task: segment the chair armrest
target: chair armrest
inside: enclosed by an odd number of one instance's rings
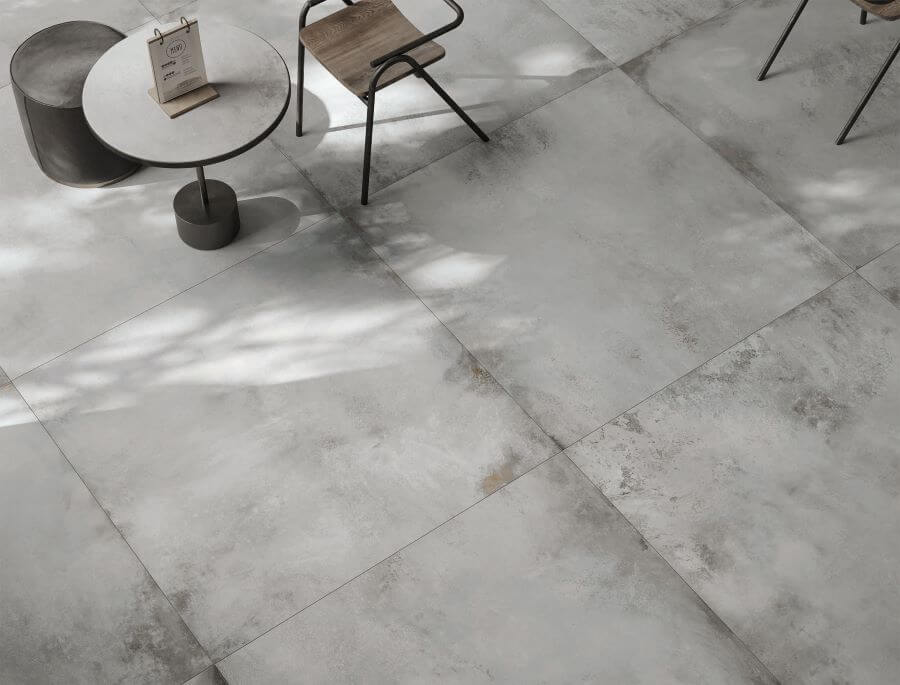
[[[442,35],[458,27],[463,22],[464,14],[462,9],[455,0],[442,0],[455,12],[456,16],[452,22],[438,29],[387,53],[370,62],[370,67],[376,68],[395,56],[401,55],[429,42]],[[324,0],[316,0],[320,2]]]
[[[306,26],[306,20],[308,13],[312,7],[316,6],[326,1],[327,0],[307,0],[304,4],[301,9],[299,23],[299,28],[302,29]],[[352,0],[343,0],[344,4],[348,6],[354,5]]]

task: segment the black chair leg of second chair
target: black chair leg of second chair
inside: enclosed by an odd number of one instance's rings
[[[402,54],[391,58],[382,64],[372,78],[367,95],[362,100],[367,104],[367,116],[365,134],[365,142],[361,200],[362,205],[368,205],[369,178],[370,174],[375,102],[378,83],[382,75],[391,67],[398,63],[405,62],[411,66],[416,76],[425,80],[428,84],[476,134],[483,142],[488,142],[489,138],[467,113],[455,102],[425,70],[421,65],[408,55]]]
[[[885,75],[900,51],[900,41],[898,41],[889,55],[881,67],[877,75],[860,101],[839,135],[835,142],[837,146],[843,143]]]
[[[800,0],[800,1],[789,21],[772,50],[769,56],[760,71],[757,77],[758,82],[764,80],[768,72],[778,55],[780,51],[796,24],[800,16],[806,7],[808,0]]]

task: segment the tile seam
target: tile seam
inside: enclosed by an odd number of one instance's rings
[[[200,672],[208,667],[214,662],[207,650],[187,624],[181,613],[177,610],[169,597],[160,585],[119,527],[113,521],[109,512],[102,505],[95,494],[44,423],[24,396],[14,381],[10,383],[20,398],[46,435],[51,441],[72,472],[90,496],[94,503],[103,514],[110,526],[111,525],[127,548],[171,609],[189,635],[193,638],[197,646],[209,662]]]

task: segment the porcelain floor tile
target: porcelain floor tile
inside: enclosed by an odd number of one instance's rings
[[[179,685],[209,662],[199,645],[84,486],[11,384],[0,388],[0,522],[0,547],[3,551],[0,576],[0,683],[85,683],[118,682]]]
[[[900,671],[900,596],[897,591],[900,550],[895,543],[900,522],[900,313],[857,276],[851,275],[568,450],[571,456],[712,608],[784,683],[890,683]]]
[[[548,5],[606,55],[618,64],[622,64],[702,21],[711,18],[742,0],[667,0],[663,2],[620,2],[616,0],[545,0]]]
[[[630,63],[624,68],[640,84],[842,258],[857,268],[900,241],[900,200],[894,189],[900,184],[900,167],[896,163],[900,150],[900,121],[895,104],[900,93],[900,69],[890,71],[845,144],[837,147],[833,141],[897,39],[897,25],[879,21],[858,25],[859,10],[846,0],[822,0],[809,4],[765,81],[756,82],[756,73],[792,13],[794,1],[750,0]]]
[[[900,307],[900,244],[880,256],[859,270],[859,274],[880,291],[894,304]]]
[[[219,669],[215,666],[211,666],[190,680],[184,685],[229,685]]]

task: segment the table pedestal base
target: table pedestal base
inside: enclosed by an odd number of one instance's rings
[[[179,235],[186,244],[199,250],[209,250],[218,249],[231,243],[239,231],[240,223],[236,194],[230,186],[218,180],[205,180],[202,169],[198,169],[198,181],[189,183],[180,189],[174,199],[173,205]]]

